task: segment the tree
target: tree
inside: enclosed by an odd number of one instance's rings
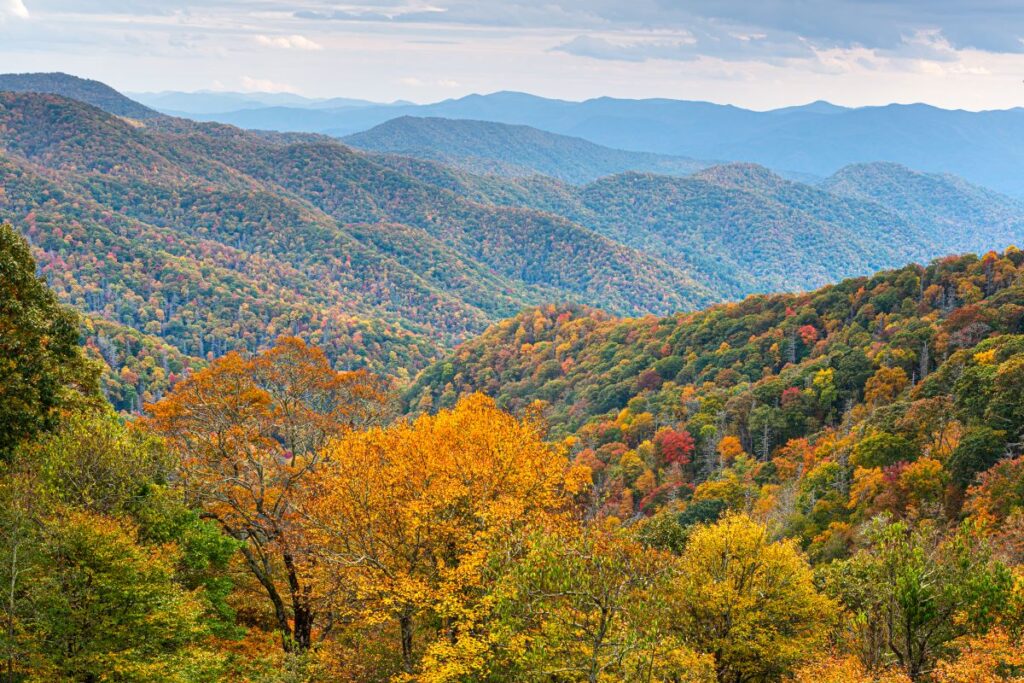
[[[851,460],[854,465],[864,468],[883,468],[901,462],[912,462],[919,454],[919,450],[909,441],[903,437],[885,432],[877,432],[859,441],[854,448]]]
[[[694,440],[687,430],[675,430],[666,427],[657,432],[654,439],[654,443],[661,462],[667,465],[675,464],[686,465],[690,463],[695,446]]]
[[[502,597],[497,610],[503,615],[511,650],[516,652],[513,678],[520,680],[553,681],[664,681],[710,683],[715,680],[712,657],[695,653],[671,630],[669,605],[676,599],[671,590],[676,560],[670,554],[647,548],[628,538],[620,529],[592,528],[581,531],[574,529],[562,534],[536,534],[529,539],[525,557],[514,566],[497,591]]]
[[[308,550],[297,516],[302,499],[308,494],[307,481],[324,459],[323,449],[330,438],[342,436],[355,427],[377,423],[384,413],[385,395],[380,383],[364,372],[334,372],[322,351],[295,338],[280,338],[274,347],[251,359],[232,352],[181,383],[163,401],[148,407],[152,415],[145,423],[164,437],[178,459],[178,473],[187,498],[239,542],[248,567],[269,597],[286,647],[309,648],[317,609],[306,569]]]
[[[1000,430],[1005,431],[1012,441],[1017,441],[1024,437],[1024,401],[1020,400],[1021,387],[1024,383],[1024,358],[1018,354],[1010,358],[999,366],[995,375],[992,388],[992,398],[987,410],[986,421]]]
[[[498,409],[492,400],[478,394],[464,398],[451,410],[345,436],[329,447],[325,466],[317,474],[317,494],[304,501],[309,537],[318,549],[319,582],[325,592],[352,600],[336,608],[355,624],[396,624],[400,667],[408,674],[415,672],[425,649],[436,669],[471,677],[479,673],[487,647],[478,626],[488,613],[487,601],[482,599],[499,567],[518,556],[522,536],[541,523],[554,523],[589,481],[589,469],[571,467],[565,456],[546,443],[536,422],[522,421]],[[426,635],[426,649],[414,640],[416,632]]]
[[[792,679],[786,679],[792,683],[912,683],[900,669],[893,667],[883,668],[879,670],[869,670],[856,656],[838,656],[833,654],[816,660],[800,667],[795,674]]]
[[[76,511],[50,517],[43,522],[36,564],[31,567],[32,580],[25,583],[31,610],[28,633],[34,646],[33,668],[50,680],[149,682],[178,681],[212,681],[218,679],[219,658],[196,647],[207,632],[202,624],[203,606],[197,595],[185,590],[174,581],[174,569],[177,559],[174,548],[140,546],[134,542],[132,529],[121,522],[93,513]]]
[[[867,380],[864,390],[864,398],[865,402],[875,407],[885,405],[892,402],[905,389],[909,382],[906,372],[901,367],[880,367],[872,377]]]
[[[871,643],[895,660],[912,680],[921,680],[937,657],[947,652],[950,643],[958,638],[983,632],[998,620],[1012,589],[1012,577],[1008,569],[994,559],[985,541],[969,523],[965,523],[950,539],[943,539],[941,532],[929,524],[914,528],[905,523],[890,523],[882,516],[871,523],[865,533],[867,545],[851,558],[827,568],[828,591],[840,599],[869,633]]]
[[[81,402],[99,403],[98,368],[86,360],[79,345],[79,321],[76,314],[60,305],[43,280],[36,277],[36,268],[28,243],[8,224],[0,224],[0,459],[9,459],[15,446],[39,433],[53,428],[62,408]]]
[[[732,514],[710,526],[701,527],[692,533],[681,560],[674,593],[677,597],[676,625],[683,637],[695,650],[714,655],[718,683],[741,683],[748,681],[777,679],[811,656],[823,642],[835,608],[834,603],[815,591],[811,569],[793,541],[771,542],[766,528],[744,515]]]
[[[954,483],[963,490],[973,484],[978,474],[987,470],[998,462],[1007,452],[1006,433],[986,426],[978,426],[967,432],[951,455],[948,465]]]
[[[1019,638],[1012,635],[1002,628],[997,627],[982,636],[970,638],[961,643],[956,656],[938,662],[933,677],[936,683],[1018,683],[1024,680],[1024,647]]]

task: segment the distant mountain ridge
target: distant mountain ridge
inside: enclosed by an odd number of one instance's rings
[[[165,91],[157,92],[125,93],[127,96],[149,107],[167,114],[179,115],[200,114],[215,114],[223,112],[281,106],[308,109],[335,109],[370,106],[386,106],[387,103],[376,102],[367,100],[341,97],[327,98],[309,98],[286,92],[265,93],[258,92],[207,91],[191,92]],[[391,104],[412,104],[408,102],[397,102]]]
[[[688,158],[612,149],[577,138],[549,133],[527,126],[463,119],[423,118],[403,116],[379,125],[370,130],[342,138],[345,143],[364,150],[410,156],[443,162],[474,173],[519,176],[538,174],[550,176],[572,183],[585,183],[607,175],[629,171],[643,171],[674,175],[686,175],[713,164]]]
[[[1024,166],[1024,109],[978,112],[945,110],[920,103],[848,108],[820,102],[762,112],[706,102],[662,99],[629,100],[606,97],[577,102],[548,99],[522,93],[500,92],[487,95],[473,95],[431,104],[315,110],[292,107],[277,107],[197,116],[249,128],[324,133],[342,137],[367,130],[396,117],[407,116],[481,120],[516,125],[525,125],[552,133],[576,137],[610,148],[700,159],[749,162],[823,178],[853,163],[887,161],[926,171],[953,173],[974,183],[1024,198],[1024,179],[1018,171]]]

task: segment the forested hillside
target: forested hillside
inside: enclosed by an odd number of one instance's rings
[[[594,503],[621,516],[649,513],[648,505],[697,490],[703,497],[729,506],[754,504],[760,497],[778,494],[778,468],[798,467],[789,508],[780,520],[821,552],[838,552],[833,537],[867,510],[904,514],[909,502],[882,483],[908,469],[934,468],[931,504],[938,510],[957,510],[977,473],[1019,452],[1024,426],[1019,387],[1024,347],[1024,254],[1015,248],[1004,253],[944,258],[925,268],[914,266],[847,281],[806,294],[757,296],[697,313],[623,320],[586,308],[550,306],[532,310],[495,326],[424,372],[406,398],[410,408],[429,411],[452,405],[460,395],[483,390],[513,412],[539,408],[557,436],[570,437],[579,457],[606,475]],[[687,458],[681,471],[664,459],[664,443],[683,443]],[[716,488],[718,479],[738,488]]]
[[[712,293],[678,270],[559,217],[530,210],[481,205],[396,172],[328,140],[277,137],[168,119],[143,126],[53,95],[0,94],[0,167],[4,176],[0,212],[30,238],[40,256],[42,271],[62,298],[86,312],[165,340],[182,354],[202,359],[232,349],[256,349],[284,331],[296,332],[324,346],[340,366],[415,371],[444,347],[533,302],[564,299],[583,301],[621,312],[688,308],[712,298]],[[167,386],[135,386],[138,396]],[[122,406],[139,408],[138,397]]]
[[[600,177],[628,171],[639,171],[675,175],[687,175],[713,164],[683,157],[619,150],[594,144],[582,139],[550,133],[526,126],[513,126],[496,122],[403,116],[383,123],[369,130],[342,138],[345,143],[360,149],[439,161],[473,173],[516,177],[540,174],[572,183],[586,183]]]
[[[954,251],[983,251],[985,244],[1009,244],[1020,239],[1024,220],[1024,202],[970,184],[955,176],[923,173],[892,163],[870,163],[848,166],[824,181],[822,187],[833,194],[880,203],[915,224]]]
[[[616,319],[589,309],[544,307],[501,324],[428,373],[411,398],[430,415],[397,417],[389,383],[365,371],[337,371],[320,349],[285,335],[258,353],[228,353],[184,378],[141,416],[125,422],[100,396],[99,369],[75,343],[79,322],[37,275],[28,242],[7,225],[0,228],[0,586],[0,658],[11,681],[465,683],[637,683],[1017,683],[1023,675],[1024,409],[1024,252],[955,257],[845,282],[809,294],[760,296],[673,318]],[[518,415],[478,392],[455,398],[476,382]]]
[[[89,349],[111,367],[102,384],[118,409],[133,411],[164,393],[184,372],[230,350],[258,351],[286,332],[323,347],[336,368],[369,368],[406,381],[453,346],[523,308],[551,302],[594,306],[615,315],[668,314],[760,292],[814,288],[837,279],[965,250],[1001,249],[1024,238],[1024,211],[1018,202],[951,177],[922,174],[888,164],[846,168],[819,188],[787,180],[757,165],[735,164],[708,168],[688,177],[622,172],[579,187],[545,176],[506,178],[476,175],[438,163],[404,156],[362,154],[323,136],[246,131],[158,115],[96,82],[46,74],[6,77],[11,87],[62,92],[97,104],[30,92],[0,94],[0,219],[9,220],[31,240],[43,274],[60,298],[86,314]]]
[[[160,118],[162,114],[127,97],[105,84],[98,81],[74,77],[59,73],[24,73],[22,74],[0,74],[0,91],[31,93],[56,94],[90,104],[112,114],[142,120]]]

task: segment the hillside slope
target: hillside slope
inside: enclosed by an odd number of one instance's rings
[[[917,225],[945,245],[949,251],[978,251],[995,247],[1001,248],[1021,239],[1024,229],[1024,202],[969,183],[955,176],[917,172],[897,164],[876,162],[845,167],[822,183],[820,187],[834,194],[881,204]]]
[[[720,411],[724,424],[712,427],[711,434],[735,433],[752,453],[760,437],[749,412],[759,404],[772,411],[770,451],[790,438],[807,437],[864,399],[865,382],[882,368],[899,368],[907,387],[933,374],[955,378],[968,350],[999,335],[1024,335],[1024,253],[1014,247],[1003,253],[946,257],[926,267],[915,265],[848,280],[807,293],[758,295],[698,312],[671,316],[624,319],[581,306],[547,306],[529,310],[495,325],[422,372],[405,399],[412,410],[433,410],[450,405],[461,395],[480,390],[496,397],[501,405],[518,412],[540,399],[556,435],[585,434],[599,442],[623,431],[602,437],[603,424],[625,419],[619,412],[652,414],[648,426],[678,422],[680,414],[694,416],[698,405]],[[814,374],[831,368],[834,390],[813,420],[790,420],[783,391],[790,387],[821,393]],[[700,441],[700,424],[690,431]]]
[[[710,292],[676,269],[560,217],[531,210],[478,204],[401,174],[331,141],[251,134],[231,128],[161,118],[142,128],[82,103],[48,95],[0,93],[0,171],[3,177],[0,218],[14,222],[35,244],[43,271],[64,300],[134,329],[163,338],[186,354],[201,358],[238,348],[254,350],[282,331],[295,331],[326,347],[339,366],[395,371],[420,367],[443,348],[526,305],[547,300],[576,300],[623,312],[686,309],[711,298]],[[425,250],[424,233],[433,240]]]
[[[61,73],[23,73],[21,74],[0,74],[0,91],[17,92],[28,92],[59,95],[87,103],[110,113],[128,118],[143,120],[161,118],[163,115],[123,95],[106,84]]]
[[[927,203],[932,184],[893,180],[891,192],[850,191],[854,169],[828,186],[844,196],[784,179],[756,165],[724,165],[684,178],[632,173],[610,176],[580,187],[542,176],[511,178],[483,177],[427,160],[357,152],[326,137],[294,133],[260,133],[166,117],[128,120],[82,103],[51,95],[0,93],[0,220],[10,220],[33,241],[43,272],[60,295],[94,319],[122,326],[123,349],[113,367],[128,407],[172,382],[160,345],[196,362],[232,349],[256,350],[283,332],[299,334],[324,347],[338,367],[367,367],[406,378],[451,347],[526,306],[557,302],[596,306],[618,315],[669,314],[756,292],[801,289],[958,249],[962,245],[1001,248],[1022,236],[1014,201],[946,178],[944,202]],[[147,366],[132,351],[150,356]]]

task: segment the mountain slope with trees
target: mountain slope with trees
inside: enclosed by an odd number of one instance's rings
[[[763,296],[672,319],[618,320],[586,310],[537,309],[490,331],[486,350],[518,401],[525,369],[538,395],[516,416],[478,392],[417,418],[396,416],[388,382],[365,371],[337,371],[322,350],[287,335],[257,353],[230,352],[184,378],[141,416],[124,420],[98,395],[96,367],[73,342],[78,320],[37,277],[28,242],[8,226],[0,226],[0,342],[7,360],[0,375],[0,406],[0,661],[9,680],[157,681],[511,683],[516,681],[723,683],[1014,683],[1020,679],[1024,553],[1024,416],[1018,392],[1024,377],[1024,257],[1019,250],[943,259],[926,268],[911,266],[800,295]],[[559,404],[556,368],[582,388],[568,415]],[[587,397],[639,372],[633,385],[611,387],[599,409]],[[535,362],[555,353],[562,363]]]
[[[667,314],[757,292],[801,289],[966,248],[1002,247],[1023,237],[1015,201],[959,181],[886,166],[878,174],[850,168],[819,188],[781,178],[760,166],[737,164],[714,167],[685,178],[635,173],[612,175],[580,187],[543,176],[508,178],[475,175],[434,161],[358,152],[324,136],[250,131],[168,117],[129,118],[55,95],[0,93],[0,214],[31,240],[45,277],[60,297],[88,315],[91,351],[114,368],[102,384],[119,409],[133,410],[164,393],[185,371],[233,349],[256,352],[282,333],[294,333],[323,347],[338,368],[372,368],[406,380],[453,346],[525,307],[553,301],[596,306],[618,315]],[[117,112],[125,103],[97,84],[57,76],[31,77],[23,86],[82,94]],[[927,201],[941,190],[942,202]]]
[[[180,352],[200,359],[236,348],[254,350],[282,331],[300,332],[326,347],[340,366],[415,370],[446,346],[529,304],[549,300],[580,300],[621,312],[689,308],[713,296],[685,273],[558,216],[476,203],[384,167],[332,141],[246,133],[233,128],[166,119],[141,127],[83,104],[49,95],[0,94],[0,167],[3,173],[2,214],[33,241],[45,275],[63,299],[86,311],[167,341]],[[424,235],[434,241],[432,250],[420,250]]]
[[[893,163],[868,163],[845,167],[824,181],[821,187],[834,194],[881,204],[917,225],[945,245],[951,251],[982,251],[987,246],[1009,244],[1021,239],[1024,220],[1024,202],[971,184],[956,176],[921,173]]]

